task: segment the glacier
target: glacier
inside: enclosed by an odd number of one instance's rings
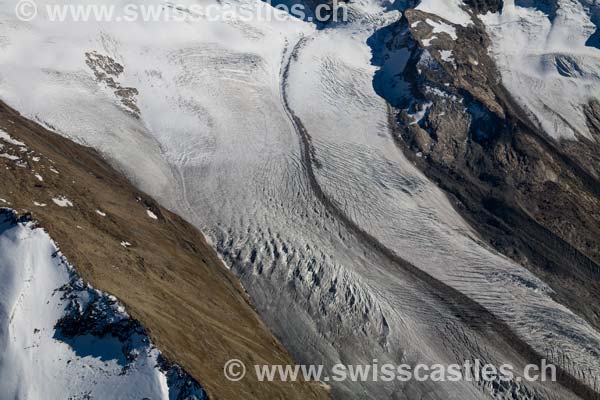
[[[397,21],[401,14],[386,2],[361,0],[349,5],[350,21],[322,29],[259,3],[268,12],[278,13],[277,20],[102,23],[55,23],[39,18],[28,23],[15,20],[12,2],[2,2],[0,33],[0,97],[28,117],[73,140],[94,147],[141,188],[200,228],[244,285],[262,318],[301,364],[367,363],[371,361],[449,363],[476,357],[499,363],[508,362],[520,367],[532,361],[517,349],[522,344],[542,355],[555,348],[565,349],[582,368],[600,375],[600,333],[553,298],[549,288],[526,269],[487,247],[454,209],[452,202],[403,155],[392,139],[389,107],[373,88],[374,67],[369,40],[377,31]],[[467,382],[343,383],[334,388],[337,398],[412,398],[429,393],[448,399],[480,399],[482,392],[501,397],[513,390],[531,390],[544,399],[546,389],[562,398],[575,397],[558,384],[532,385],[526,389],[516,383],[504,392]],[[457,0],[443,2],[430,0],[421,3],[421,8],[457,24],[468,25],[470,17]],[[119,88],[132,88],[126,102],[97,72],[110,76]],[[183,1],[175,11],[183,13],[196,2]],[[226,4],[258,6],[252,0],[238,0]],[[487,15],[492,30],[498,16]]]

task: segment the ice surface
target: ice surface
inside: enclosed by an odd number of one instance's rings
[[[315,157],[320,167],[314,170],[322,188],[355,224],[361,227],[388,247],[424,271],[466,294],[499,316],[543,353],[546,346],[564,348],[577,355],[579,364],[600,368],[597,355],[590,356],[590,350],[599,343],[600,337],[586,322],[552,300],[548,288],[526,270],[483,246],[475,239],[475,235],[454,210],[445,196],[408,162],[394,145],[389,129],[385,103],[374,93],[370,80],[373,73],[367,65],[370,55],[363,45],[369,31],[352,35],[342,30],[332,30],[315,37],[304,46],[290,70],[290,104],[312,137]],[[385,281],[372,277],[382,288],[374,293],[392,293],[394,288],[382,289],[393,280],[387,275]],[[391,297],[382,294],[381,303],[389,302]],[[341,110],[341,118],[330,118]],[[558,325],[564,336],[555,334]],[[351,40],[341,39],[350,36]]]
[[[300,363],[370,363],[374,357],[381,361],[447,363],[478,354],[477,343],[483,343],[496,361],[524,362],[510,349],[494,349],[496,339],[491,331],[473,329],[428,281],[438,281],[447,292],[455,291],[482,305],[542,354],[549,347],[565,349],[580,366],[600,372],[599,356],[592,351],[600,346],[600,336],[586,322],[552,299],[550,290],[527,270],[484,246],[457,213],[445,195],[407,160],[391,138],[387,105],[372,89],[376,70],[367,41],[376,31],[399,19],[398,12],[385,10],[378,2],[353,3],[353,22],[324,30],[291,18],[286,21],[102,24],[63,25],[40,22],[25,24],[14,21],[12,6],[1,10],[11,23],[0,26],[5,45],[0,55],[0,96],[25,114],[78,141],[97,148],[140,187],[202,229],[231,269],[238,275],[262,317]],[[84,60],[93,51],[110,57],[124,67],[119,84],[138,89],[139,118],[129,114],[95,77]],[[480,399],[480,387],[462,382],[410,386],[417,393],[437,392],[442,399]],[[427,1],[418,6],[455,24],[468,25],[472,20],[457,1]],[[347,383],[338,388],[350,399],[366,392],[372,398],[388,398],[397,385]],[[393,64],[401,68],[406,61],[407,53],[399,52]],[[450,24],[437,25],[438,30],[453,34]],[[411,271],[400,258],[415,266],[418,272]]]

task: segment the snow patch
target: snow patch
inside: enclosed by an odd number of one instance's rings
[[[61,196],[57,198],[52,198],[52,201],[57,205],[61,207],[73,207],[73,203],[70,200],[63,196]]]
[[[146,211],[148,216],[152,219],[156,220],[158,219],[157,215],[152,212],[151,210],[147,209]]]
[[[456,67],[456,63],[453,54],[452,50],[441,50],[440,52],[440,56],[443,61],[451,63],[454,67],[455,69]]]
[[[421,40],[424,47],[429,47],[431,43],[434,39],[437,39],[437,36],[433,36],[430,38]]]
[[[24,147],[26,146],[25,143],[19,141],[13,138],[6,132],[1,129],[0,130],[0,139],[6,142],[7,143],[17,146]]]
[[[0,157],[5,158],[12,161],[16,161],[20,160],[20,157],[16,156],[6,153],[0,153]]]
[[[445,33],[449,35],[452,39],[452,40],[456,40],[458,38],[457,36],[455,27],[452,26],[444,22],[440,21],[441,22],[434,21],[430,19],[426,19],[426,23],[431,26],[433,27],[433,33]]]
[[[416,9],[432,14],[437,15],[454,24],[465,26],[471,25],[473,23],[470,15],[464,10],[464,3],[460,0],[422,0]]]
[[[432,104],[433,103],[429,102],[422,105],[420,105],[420,110],[415,112],[416,113],[408,113],[408,115],[414,120],[409,124],[411,125],[415,125],[419,123],[425,116],[427,112],[432,105]]]

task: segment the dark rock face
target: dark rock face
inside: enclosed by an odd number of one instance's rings
[[[172,393],[173,400],[206,400],[208,397],[200,385],[184,370],[179,365],[171,363],[161,355],[158,358],[158,367],[167,375],[167,383],[170,389],[170,393]]]
[[[143,326],[125,312],[123,306],[113,297],[91,288],[73,271],[69,282],[56,290],[61,296],[61,301],[65,303],[65,314],[55,325],[55,339],[62,341],[70,345],[77,355],[82,357],[91,356],[106,360],[117,360],[122,369],[122,374],[126,374],[136,360],[140,357],[150,357],[150,352],[155,351]],[[162,354],[158,353],[156,357],[156,368],[160,369],[166,376],[170,399],[177,400],[204,400],[208,398],[204,390],[197,381],[178,365],[168,361]],[[82,339],[89,336],[99,339],[94,346],[86,345]],[[0,220],[3,215],[0,209]]]
[[[502,10],[504,4],[504,0],[467,0],[463,2],[477,13],[486,14],[484,13],[490,12],[494,13]]]
[[[584,111],[587,119],[587,123],[590,130],[596,137],[600,138],[600,102],[596,99],[592,99],[586,107],[584,107]]]
[[[136,118],[139,118],[140,111],[137,105],[137,100],[138,90],[131,87],[122,87],[117,80],[124,70],[124,67],[109,56],[99,54],[95,51],[86,53],[86,63],[93,73],[97,82],[104,85],[114,90],[114,94],[120,101],[126,111]]]
[[[535,8],[543,12],[549,16],[550,20],[553,20],[556,16],[556,12],[558,9],[558,0],[515,0],[515,5],[522,7],[528,7]]]
[[[374,50],[374,63],[382,67],[374,82],[375,89],[394,107],[395,139],[408,157],[412,160],[454,200],[461,213],[490,245],[528,268],[554,288],[556,299],[590,322],[595,328],[600,328],[600,303],[589,300],[600,298],[600,165],[598,144],[583,140],[557,143],[535,125],[506,91],[493,61],[488,55],[489,38],[482,23],[474,16],[472,25],[464,27],[417,10],[406,10],[402,19],[384,32],[378,32],[378,40],[384,38],[386,45]],[[585,109],[588,126],[600,138],[600,102],[592,99]],[[465,3],[475,12],[496,11],[502,7],[502,1],[471,1]],[[456,32],[456,39],[444,32],[435,34],[427,20],[451,26]],[[396,62],[401,56],[404,63]]]

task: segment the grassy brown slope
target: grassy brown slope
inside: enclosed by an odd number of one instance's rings
[[[321,386],[310,383],[261,383],[251,376],[251,370],[241,382],[228,382],[223,375],[223,365],[228,359],[239,358],[249,366],[256,364],[293,364],[288,354],[259,319],[235,277],[224,267],[213,250],[208,246],[200,232],[174,214],[161,207],[148,196],[138,191],[122,176],[114,170],[94,151],[63,138],[22,117],[8,106],[0,102],[0,128],[27,145],[27,153],[0,140],[4,146],[0,152],[20,156],[21,162],[0,157],[0,197],[11,204],[5,204],[21,212],[30,211],[57,243],[81,276],[95,287],[118,297],[127,307],[129,313],[147,328],[154,342],[167,357],[180,364],[199,381],[212,399],[322,399],[330,397]],[[62,195],[72,201],[74,207],[60,207],[51,200]],[[148,216],[148,209],[158,216],[156,220]],[[131,243],[130,247],[123,247],[122,241]],[[35,174],[41,175],[43,182],[36,178]],[[100,210],[107,215],[102,216],[95,210]]]

